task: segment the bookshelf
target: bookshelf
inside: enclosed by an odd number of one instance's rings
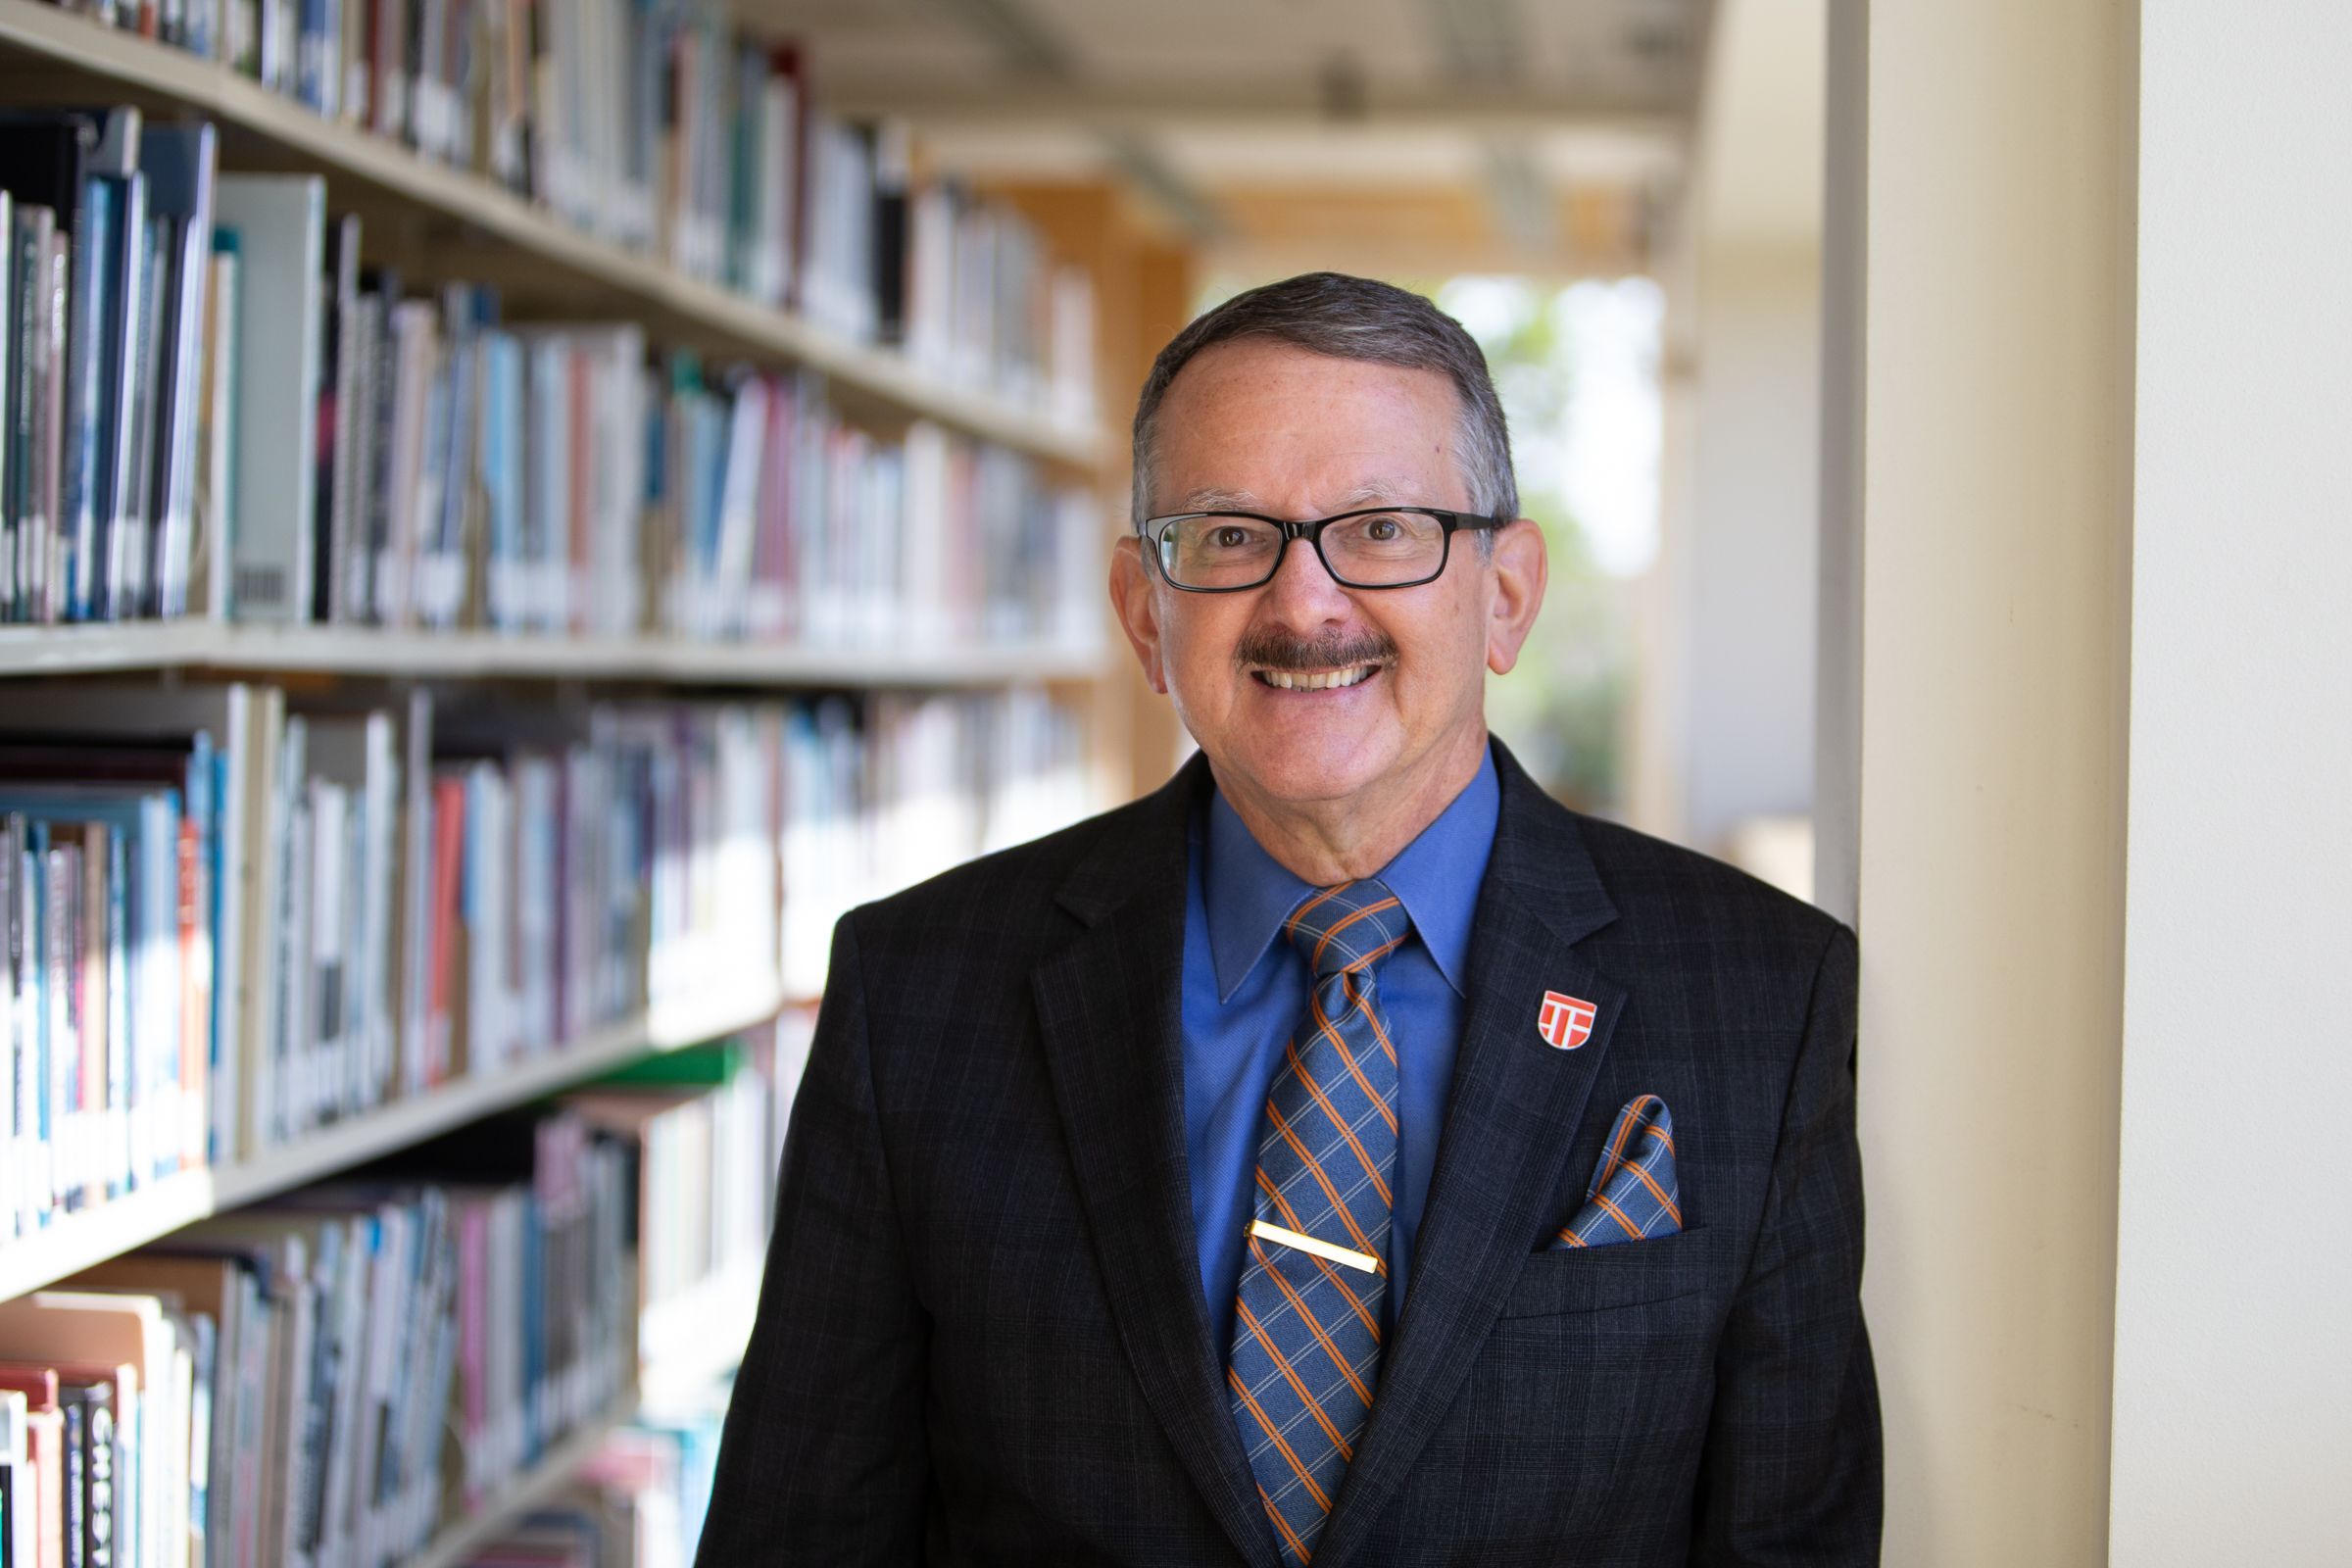
[[[0,687],[41,698],[0,724],[0,743],[27,758],[38,746],[72,750],[77,757],[95,756],[88,732],[26,716],[55,702],[104,709],[112,695],[129,691],[140,717],[122,719],[106,744],[151,745],[158,724],[179,737],[188,727],[176,714],[156,718],[175,701],[204,701],[206,713],[251,713],[242,741],[219,735],[223,759],[233,752],[252,760],[233,792],[224,771],[220,794],[209,807],[221,825],[207,842],[220,857],[220,875],[237,880],[245,902],[238,916],[205,928],[220,940],[218,983],[242,999],[234,1003],[233,1022],[218,1023],[224,1013],[200,1010],[172,987],[172,1002],[184,1009],[177,1029],[136,1037],[147,1041],[203,1039],[207,1017],[245,1075],[241,1089],[217,1057],[205,1079],[200,1044],[195,1097],[209,1096],[216,1118],[223,1104],[238,1142],[224,1146],[217,1140],[212,1164],[199,1155],[170,1175],[147,1176],[148,1160],[190,1146],[180,1140],[180,1100],[153,1119],[166,1135],[140,1143],[138,1088],[129,1092],[133,1130],[123,1167],[135,1174],[89,1206],[51,1213],[47,1223],[0,1241],[0,1300],[47,1310],[32,1293],[63,1285],[69,1291],[93,1269],[160,1269],[165,1250],[154,1245],[184,1236],[170,1266],[186,1267],[191,1245],[200,1251],[239,1226],[308,1223],[296,1203],[364,1203],[348,1186],[339,1193],[304,1190],[373,1164],[370,1181],[389,1167],[376,1161],[414,1160],[404,1152],[434,1142],[427,1159],[439,1161],[452,1142],[490,1134],[503,1142],[509,1123],[530,1118],[568,1121],[584,1096],[570,1092],[614,1070],[668,1056],[664,1069],[693,1064],[695,1057],[671,1055],[684,1048],[751,1033],[788,1013],[820,981],[824,929],[837,906],[937,868],[905,850],[927,840],[965,846],[957,854],[988,846],[980,838],[982,821],[992,834],[1016,821],[1024,834],[1056,824],[1047,820],[1122,770],[1103,767],[1103,758],[1123,748],[1123,738],[1105,737],[1104,714],[1113,706],[1101,638],[1088,639],[1106,625],[1052,612],[1072,601],[1068,574],[1052,570],[1054,541],[1071,537],[1066,527],[1041,547],[1038,533],[1006,532],[989,519],[1029,510],[1027,502],[1102,491],[1112,477],[1116,445],[1097,425],[1069,417],[1060,367],[1022,358],[1007,376],[1004,368],[1013,361],[984,357],[976,363],[961,357],[965,344],[906,334],[906,342],[929,345],[930,359],[823,324],[844,318],[775,306],[650,253],[577,226],[552,207],[519,194],[505,183],[418,151],[372,130],[315,111],[228,67],[37,0],[0,0],[0,109],[132,105],[148,117],[150,126],[194,116],[218,129],[219,171],[234,173],[318,176],[328,217],[329,283],[334,277],[332,225],[339,218],[358,218],[364,264],[397,275],[385,298],[396,308],[432,302],[436,307],[459,288],[478,286],[509,314],[489,321],[527,348],[534,334],[610,330],[640,334],[627,343],[648,385],[651,410],[666,437],[686,447],[675,406],[686,401],[672,357],[705,356],[715,372],[690,395],[709,398],[724,420],[731,401],[741,396],[739,375],[762,379],[772,406],[809,386],[818,387],[817,402],[794,405],[816,427],[831,418],[824,440],[893,444],[904,462],[906,493],[916,498],[934,493],[916,488],[918,451],[942,473],[964,475],[951,505],[936,509],[942,521],[931,534],[909,529],[908,541],[936,540],[952,528],[972,532],[926,573],[872,579],[895,584],[900,596],[877,607],[856,599],[867,580],[852,577],[838,617],[810,616],[797,601],[781,631],[775,618],[737,610],[712,621],[667,610],[661,591],[684,580],[688,595],[726,586],[724,570],[681,573],[673,560],[667,568],[676,575],[664,582],[655,557],[675,542],[655,532],[652,518],[685,492],[633,490],[623,482],[614,493],[636,497],[647,534],[627,536],[631,611],[621,626],[678,626],[680,635],[586,628],[605,627],[600,588],[563,590],[574,596],[547,614],[552,625],[576,629],[487,629],[486,622],[502,619],[493,573],[511,562],[490,559],[493,525],[478,495],[451,503],[466,515],[465,570],[475,573],[460,610],[372,612],[390,624],[372,624],[370,613],[347,612],[338,597],[331,612],[312,604],[299,569],[287,574],[296,583],[294,624],[266,624],[241,617],[251,607],[239,599],[235,614],[221,607],[245,591],[221,592],[217,576],[211,598],[187,597],[193,613],[168,618],[0,624]],[[321,786],[337,791],[333,821],[349,807],[348,832],[308,838],[315,815],[283,842],[305,846],[304,854],[330,859],[348,852],[351,865],[378,871],[384,859],[374,848],[357,849],[378,820],[361,816],[376,786],[389,780],[392,802],[385,831],[392,877],[417,879],[432,896],[413,892],[406,881],[371,884],[366,892],[344,895],[398,922],[402,935],[386,950],[402,964],[430,966],[407,945],[425,926],[409,924],[415,909],[439,919],[443,852],[431,823],[450,820],[439,805],[414,807],[447,787],[472,788],[491,770],[496,828],[482,831],[521,843],[530,838],[533,815],[546,816],[550,801],[574,802],[581,796],[531,793],[535,781],[550,790],[574,788],[568,769],[577,762],[591,782],[580,787],[601,806],[626,788],[643,789],[644,815],[650,821],[674,807],[686,823],[672,840],[665,820],[630,852],[640,857],[625,869],[595,872],[589,885],[602,890],[606,879],[626,893],[633,873],[644,883],[647,911],[667,901],[672,924],[654,911],[629,929],[646,940],[645,972],[629,976],[661,1001],[615,1018],[602,1001],[608,952],[586,939],[591,948],[583,964],[566,944],[573,939],[541,929],[534,936],[528,907],[574,900],[585,912],[572,916],[583,928],[612,917],[573,880],[576,841],[568,818],[550,832],[540,867],[552,880],[534,880],[528,849],[504,852],[514,906],[482,927],[495,941],[473,934],[471,858],[458,895],[467,906],[458,922],[468,932],[458,944],[453,964],[478,962],[478,952],[514,940],[543,942],[562,1002],[529,1016],[572,1019],[570,1039],[553,1049],[539,1049],[556,1029],[517,1022],[512,1037],[468,1037],[461,1021],[453,1074],[426,1087],[405,1083],[417,1038],[414,992],[392,984],[379,1001],[396,1025],[376,1036],[345,1023],[346,1034],[313,1022],[319,1002],[311,990],[314,959],[304,946],[323,919],[309,901],[327,897],[313,880],[318,860],[298,861],[276,847],[284,801],[311,801]],[[528,1466],[509,1475],[425,1541],[426,1516],[411,1514],[416,1529],[399,1538],[420,1548],[395,1555],[407,1568],[458,1568],[560,1491],[616,1431],[653,1399],[678,1399],[724,1377],[739,1356],[757,1309],[760,1259],[735,1235],[723,1256],[713,1255],[709,1276],[644,1307],[629,1323],[632,1341],[601,1365],[612,1376],[574,1389],[581,1396],[565,1402],[536,1382],[523,1385],[530,1398],[563,1407],[572,1420]],[[180,863],[175,876],[133,869],[114,881],[102,847],[85,859],[74,859],[65,882],[49,882],[45,848],[9,864],[26,868],[16,884],[37,886],[47,899],[57,885],[74,889],[72,966],[62,987],[87,997],[81,932],[97,935],[116,976],[139,969],[147,943],[162,926],[121,937],[108,924],[107,889],[148,889],[138,895],[150,912],[165,906],[152,889],[172,887],[183,900],[198,880]],[[587,1203],[590,1219],[575,1218],[581,1236],[596,1230],[595,1240],[575,1240],[562,1254],[575,1271],[560,1278],[577,1288],[584,1277],[595,1295],[618,1275],[601,1273],[579,1260],[611,1240],[602,1234],[606,1217],[636,1213],[643,1224],[662,1224],[661,1205],[634,1197],[625,1202],[580,1200],[581,1191],[612,1195],[617,1188],[595,1186],[536,1143],[522,1173],[468,1178],[532,1206],[533,1227],[557,1222],[550,1216],[565,1202]],[[516,1338],[550,1333],[549,1322],[562,1313],[545,1299],[563,1294],[554,1266],[536,1251],[542,1232],[534,1227],[529,1261],[513,1263],[542,1294],[538,1299],[505,1277],[489,1298],[483,1320],[510,1324]],[[724,802],[767,794],[760,822],[774,880],[761,886],[766,906],[747,917],[733,871],[711,871],[710,862],[737,855],[745,825]],[[575,497],[591,486],[581,474],[594,466],[573,455],[576,466],[565,492],[572,518],[566,559],[564,530],[558,529],[551,564],[604,568],[603,557],[579,554],[585,537],[622,537],[597,534],[607,514]],[[318,1082],[351,1072],[380,1073],[369,1093],[382,1098],[336,1113],[313,1127],[300,1118],[317,1113]],[[1043,547],[1049,559],[1032,580],[1050,583],[1045,609],[1029,618],[1005,618],[994,573],[1018,574],[1033,570]],[[454,1216],[467,1200],[457,1197],[461,1177],[456,1172],[416,1178],[435,1193],[446,1191],[452,1233],[439,1236],[451,1251],[447,1271],[462,1283],[452,1286],[446,1277],[438,1283],[454,1295],[477,1278],[475,1254],[461,1261]],[[389,1299],[373,1274],[353,1274],[359,1284],[318,1284],[317,1302],[333,1300],[356,1322]],[[23,1187],[34,1203],[62,1203],[70,1192],[88,1199],[105,1185],[89,1173],[101,1167],[87,1158],[70,1183],[60,1166],[53,1188],[44,1162],[38,1180]],[[203,527],[220,532],[199,539],[215,552],[209,571],[243,569],[242,559],[231,558],[227,540],[251,521],[241,507],[220,505]],[[272,1386],[253,1406],[277,1432],[313,1414],[331,1396],[312,1387],[308,1404]],[[779,468],[805,460],[809,447],[755,446],[754,504],[772,506],[770,463]],[[257,1510],[270,1513],[264,1531],[304,1529],[299,1501],[289,1501],[289,1482],[256,1491]],[[268,1091],[272,1101],[260,1102],[295,1119],[256,1141],[254,1083],[261,1074],[295,1068],[290,1081]],[[316,514],[289,506],[309,531],[316,520],[320,580],[341,583],[328,568],[327,478],[318,478],[321,501]],[[102,1114],[113,1114],[123,1097],[107,1064],[80,1078],[75,1107],[88,1107],[91,1082],[99,1082]],[[266,228],[245,228],[244,285],[251,288],[259,256],[283,254]],[[812,799],[845,819],[820,821],[815,828],[794,816],[780,804],[792,791]],[[290,421],[299,447],[320,416],[333,383],[322,378],[311,404]],[[333,1464],[363,1474],[374,1465],[365,1437],[344,1439]],[[90,1038],[123,1038],[123,1026],[103,1010],[94,1037],[85,1018],[68,1038],[87,1057]],[[473,1414],[463,1415],[455,1399],[444,1408],[437,1394],[418,1393],[411,1408],[443,1413],[455,1434]],[[988,462],[1009,454],[1028,488],[992,486]],[[471,856],[478,815],[471,795],[464,797],[464,849],[455,854]],[[293,1357],[249,1315],[241,1332],[248,1342]],[[404,1449],[404,1464],[434,1453],[443,1440],[429,1432]],[[166,481],[156,480],[154,509],[140,520],[160,540]],[[477,979],[458,980],[449,1007],[462,1021]],[[975,763],[974,753],[984,744],[1026,759],[1029,774],[994,754],[986,764]],[[464,1321],[456,1308],[424,1306],[415,1311],[419,1322]],[[366,480],[354,472],[333,480],[337,496],[359,493],[365,508]],[[494,404],[469,406],[473,429],[485,430],[500,416]],[[428,1365],[399,1368],[420,1391],[435,1388]],[[451,494],[463,493],[478,455],[470,452],[450,464],[469,466],[451,483]],[[288,1030],[315,1037],[291,1056],[275,1042]],[[788,1100],[791,1074],[763,1056],[766,1072]],[[244,345],[228,337],[239,319],[219,318],[231,365]],[[188,819],[197,815],[193,766],[180,797]],[[518,988],[502,1005],[517,1020],[531,1004]],[[736,761],[749,757],[758,764],[740,775],[728,770],[726,747],[737,746]],[[149,1275],[108,1288],[137,1293],[159,1289]],[[632,1253],[632,1284],[652,1290],[645,1261]],[[760,511],[753,549],[768,547],[768,513]],[[38,976],[49,991],[38,1004],[46,1020],[51,993],[61,989],[49,970]],[[344,1350],[372,1346],[378,1330],[341,1341]],[[644,782],[667,767],[685,783],[662,787]],[[188,1084],[166,1071],[156,1081],[175,1097]],[[835,586],[810,571],[805,581],[816,595],[830,594]],[[756,927],[748,962],[733,930]],[[932,625],[907,632],[908,611],[922,612]],[[742,1166],[728,1180],[706,1184],[740,1193]],[[944,604],[969,621],[952,621],[928,612]],[[367,727],[366,768],[363,784],[356,746]],[[312,748],[306,762],[301,746],[288,739],[298,725]],[[328,449],[350,439],[346,431],[317,438]],[[400,1223],[425,1224],[414,1217],[443,1199],[415,1200],[423,1205]],[[250,421],[255,430],[284,428],[275,418]],[[167,436],[150,427],[144,437],[163,451]],[[169,1561],[169,1553],[141,1548],[141,1560]],[[459,1447],[472,1449],[479,1429],[467,1428]],[[437,970],[429,1011],[443,1006]],[[803,525],[798,492],[790,503],[794,526]],[[140,772],[137,789],[152,790],[158,775]],[[538,438],[527,413],[514,424]],[[908,518],[925,514],[919,500],[904,508]],[[718,488],[732,497],[734,464]],[[647,739],[646,730],[674,726],[662,740]],[[230,1371],[216,1368],[221,1389],[231,1390]],[[195,396],[212,397],[212,382],[198,380]],[[50,1069],[44,1063],[39,1091],[51,1093]],[[225,952],[233,930],[240,955],[233,961]],[[153,828],[139,827],[150,847],[162,841]],[[982,312],[1004,308],[984,291]],[[215,210],[217,231],[237,227]],[[144,596],[161,577],[150,577],[132,593]],[[186,904],[178,906],[179,931],[188,930]],[[44,952],[54,953],[61,938],[46,933]],[[298,906],[280,888],[305,888]],[[1018,339],[1022,355],[1046,340]],[[0,1361],[21,1348],[0,1341]],[[512,717],[512,734],[500,734],[496,720]],[[1091,345],[1075,363],[1086,368],[1094,363]],[[349,408],[358,377],[342,384]],[[1072,736],[1087,766],[1074,768]],[[216,351],[208,335],[203,346],[208,368]],[[335,346],[333,317],[327,318],[326,344]],[[114,773],[70,775],[71,779],[115,778]],[[132,829],[116,828],[116,852]],[[301,1055],[301,1049],[318,1049],[318,1064]],[[573,391],[575,421],[586,395]],[[588,1357],[572,1343],[565,1353],[583,1361]],[[845,812],[836,797],[846,792],[854,804]],[[544,890],[560,887],[564,898],[551,902]],[[908,561],[925,546],[904,544]],[[727,441],[736,440],[738,425],[725,423]],[[203,734],[228,721],[208,718]],[[451,428],[460,428],[466,416],[450,415]],[[289,373],[284,386],[310,386]],[[53,511],[49,520],[62,529],[64,515]],[[827,477],[827,485],[867,482]],[[70,748],[58,738],[70,730],[75,739]],[[538,1102],[563,1094],[561,1106]],[[365,920],[354,919],[349,930],[367,930]],[[274,305],[277,296],[267,287],[260,292]],[[534,628],[543,612],[526,612]],[[413,1278],[421,1291],[425,1265]],[[392,966],[379,964],[376,985]],[[211,440],[197,420],[199,442]],[[876,784],[862,770],[888,777]],[[481,474],[489,473],[488,459],[480,457]],[[443,625],[418,622],[446,615]],[[135,765],[152,769],[153,755]],[[774,961],[773,970],[760,960],[762,953]],[[413,828],[412,811],[427,825]],[[772,423],[764,431],[801,426]],[[759,781],[747,796],[743,780]],[[268,1201],[268,1213],[247,1212]],[[624,1384],[617,1398],[603,1396]],[[576,519],[585,513],[593,520],[582,526]],[[826,462],[834,462],[832,446],[825,446]],[[676,1235],[691,1236],[693,1228],[681,1226]],[[526,1250],[517,1243],[511,1250],[517,1257]],[[608,1021],[583,1027],[581,1018]],[[441,388],[425,373],[434,396]],[[101,524],[105,523],[104,502],[99,503]],[[226,1337],[225,1314],[219,1319]]]
[[[1100,429],[1071,426],[993,393],[935,379],[889,351],[860,345],[566,225],[553,215],[475,175],[437,164],[360,128],[329,121],[221,66],[31,0],[0,0],[0,90],[30,91],[25,63],[38,66],[42,97],[67,103],[121,96],[205,115],[250,135],[272,168],[311,172],[366,186],[369,195],[466,228],[477,242],[501,249],[513,276],[521,263],[578,311],[636,319],[667,338],[739,356],[768,359],[820,370],[881,410],[931,420],[1052,462],[1091,468],[1102,461],[1107,445]]]
[[[559,1442],[524,1474],[516,1478],[493,1499],[436,1535],[421,1551],[407,1558],[402,1568],[453,1568],[524,1517],[566,1484],[612,1434],[634,1415],[638,1402],[633,1390],[601,1415]]]
[[[593,1033],[577,1043],[491,1076],[453,1082],[325,1128],[246,1161],[180,1172],[121,1199],[59,1219],[43,1230],[0,1246],[0,1300],[24,1295],[204,1219],[342,1172],[388,1152],[508,1107],[519,1105],[653,1054],[681,1049],[765,1022],[783,1005],[782,994],[771,988],[643,1017]]]
[[[1101,666],[1101,650],[1038,642],[925,650],[919,646],[826,649],[790,642],[698,642],[661,638],[573,638],[484,631],[406,632],[365,627],[263,627],[191,620],[39,627],[0,626],[0,679],[150,670],[208,670],[238,674],[328,674],[380,679],[524,679],[722,686],[878,689],[967,687],[1092,680]]]

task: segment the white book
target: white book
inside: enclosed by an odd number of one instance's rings
[[[431,694],[421,685],[410,693],[402,743],[405,777],[400,875],[402,905],[397,951],[399,997],[398,1025],[399,1078],[407,1094],[421,1093],[426,1083],[432,864],[435,834],[431,757]]]
[[[338,929],[330,935],[340,946],[344,1062],[340,1107],[348,1112],[380,1102],[389,1090],[396,1015],[394,1011],[394,934],[406,915],[400,880],[400,814],[404,766],[394,713],[379,709],[356,716],[306,714],[311,777],[339,787],[353,842],[344,853],[346,884],[339,889]]]
[[[239,235],[241,286],[247,300],[267,306],[238,312],[236,338],[238,406],[233,499],[231,613],[239,619],[294,624],[308,619],[313,564],[316,455],[311,435],[318,402],[322,332],[325,184],[318,175],[222,174],[217,188],[216,222]]]
[[[594,499],[592,549],[597,610],[587,629],[608,636],[631,636],[640,628],[642,589],[641,535],[647,451],[643,435],[647,419],[646,346],[642,329],[633,323],[606,330],[589,351],[596,356],[593,424],[597,439],[589,461]]]
[[[744,635],[748,590],[759,524],[760,474],[767,422],[768,385],[762,378],[747,375],[734,390],[726,445],[726,460],[719,501],[719,528],[712,582],[707,588],[715,608],[717,625],[700,630],[728,639]]]
[[[469,767],[465,877],[469,973],[466,1075],[478,1078],[496,1073],[510,1060],[514,1023],[513,974],[508,961],[513,949],[512,883],[515,866],[515,847],[512,831],[512,795],[505,775],[496,764],[484,761]]]
[[[375,618],[381,625],[402,626],[411,622],[413,567],[423,537],[422,519],[433,503],[427,494],[425,466],[440,354],[438,312],[428,301],[404,301],[393,308],[389,351],[395,356],[394,406],[391,418],[387,539],[375,572]]]
[[[308,973],[311,1002],[301,1038],[308,1048],[301,1077],[304,1089],[297,1113],[299,1126],[312,1127],[342,1109],[349,1040],[349,954],[345,946],[349,791],[314,773],[305,784],[308,803]]]
[[[228,249],[214,252],[208,306],[214,317],[207,344],[205,447],[191,570],[201,576],[190,606],[206,618],[218,622],[227,617],[233,569],[233,519],[239,357],[236,350],[243,270],[238,252]]]
[[[537,587],[564,558],[571,512],[572,454],[568,437],[571,346],[565,334],[531,335],[526,352],[528,390],[525,398],[530,474],[522,531],[528,543],[511,567],[518,576],[517,603],[535,604],[542,590]],[[549,628],[536,612],[516,621],[537,630]]]
[[[271,867],[275,879],[264,892],[274,914],[273,942],[268,956],[268,993],[275,1000],[270,1028],[256,1053],[257,1096],[262,1108],[263,1147],[276,1147],[301,1128],[298,1107],[309,1103],[304,1070],[309,1061],[312,1015],[308,1007],[311,868],[310,803],[307,788],[307,723],[299,716],[289,716],[285,722],[273,784],[270,836],[276,849]]]

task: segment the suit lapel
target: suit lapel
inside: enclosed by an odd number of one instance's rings
[[[1503,805],[1474,925],[1465,1022],[1404,1308],[1383,1363],[1374,1408],[1316,1552],[1316,1568],[1339,1568],[1360,1546],[1459,1390],[1511,1286],[1546,1224],[1566,1153],[1627,994],[1576,953],[1574,943],[1616,917],[1570,814],[1544,796],[1496,742]],[[1589,1039],[1575,1050],[1554,1050],[1538,1033],[1537,1018],[1546,990],[1593,1003],[1596,1012]]]
[[[1181,1004],[1189,815],[1207,773],[1199,758],[1166,786],[1134,808],[1136,822],[1109,834],[1063,885],[1059,901],[1087,929],[1033,972],[1033,990],[1049,1067],[1103,1285],[1128,1356],[1149,1402],[1205,1501],[1246,1557],[1262,1568],[1277,1568],[1276,1547],[1229,1410],[1201,1298],[1183,1117]]]

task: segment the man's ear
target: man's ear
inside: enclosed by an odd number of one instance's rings
[[[1495,533],[1493,558],[1494,589],[1487,629],[1487,662],[1494,674],[1505,674],[1513,667],[1542,604],[1547,579],[1547,550],[1541,526],[1528,517],[1518,517]]]
[[[1154,585],[1141,552],[1141,542],[1131,533],[1118,540],[1111,555],[1108,587],[1113,608],[1152,689],[1163,696],[1167,693],[1159,617]]]

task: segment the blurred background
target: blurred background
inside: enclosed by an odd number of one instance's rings
[[[1176,7],[1140,0],[772,0],[750,13],[807,43],[820,98],[844,114],[883,116],[911,125],[924,158],[1016,203],[1094,274],[1103,347],[1101,409],[1117,430],[1151,355],[1185,319],[1243,288],[1309,270],[1355,271],[1429,293],[1486,349],[1511,420],[1525,509],[1547,529],[1555,570],[1550,598],[1522,666],[1490,692],[1494,726],[1563,800],[1732,858],[1803,896],[1809,895],[1825,20],[1819,0],[1765,6],[1688,0],[1212,0]],[[1178,743],[1162,705],[1109,718],[1132,727],[1130,789],[1157,782]]]

